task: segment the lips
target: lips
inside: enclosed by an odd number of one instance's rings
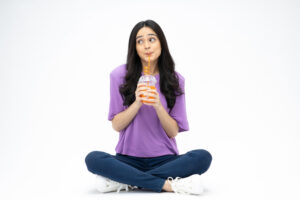
[[[151,55],[153,53],[146,53],[147,56]]]

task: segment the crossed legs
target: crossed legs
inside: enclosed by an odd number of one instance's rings
[[[169,177],[187,177],[194,174],[202,174],[209,168],[212,158],[211,154],[205,150],[192,150],[183,155],[179,155],[175,157],[169,161],[153,169],[144,171],[137,166],[134,162],[130,161],[126,163],[115,158],[116,157],[104,152],[98,151],[94,151],[88,154],[85,160],[88,170],[93,173],[103,176],[115,181],[126,184],[131,185],[137,186],[143,188],[150,189],[157,192],[161,192],[163,190],[168,191],[172,191],[170,184],[165,180]]]

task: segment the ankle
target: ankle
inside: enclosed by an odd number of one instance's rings
[[[168,180],[166,180],[164,184],[162,189],[165,191],[169,192],[173,192],[170,181]]]

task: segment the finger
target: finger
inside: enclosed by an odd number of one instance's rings
[[[151,89],[147,90],[147,91],[154,94],[158,94],[157,90],[155,89]]]
[[[139,83],[137,86],[137,87],[146,86],[146,84],[144,83]]]
[[[151,103],[152,104],[157,102],[157,100],[155,99],[143,98],[142,97],[143,101],[146,101],[143,103]]]
[[[145,94],[145,95],[149,100],[149,98],[153,99],[157,99],[157,97],[153,95],[149,94]]]
[[[147,93],[147,90],[138,90],[137,92]]]
[[[152,106],[156,103],[144,102],[143,102],[143,104],[151,106]]]
[[[139,90],[136,92],[146,94],[148,93],[147,90]]]
[[[145,100],[143,100],[143,104],[150,105],[152,105],[156,102],[152,102],[147,99]]]
[[[156,93],[151,92],[148,91],[144,93],[149,97],[158,98],[158,94]]]
[[[148,87],[142,86],[136,89],[139,91],[148,91],[150,89]]]
[[[143,96],[141,95],[146,96],[145,92],[138,92],[137,91],[136,96],[140,97]]]

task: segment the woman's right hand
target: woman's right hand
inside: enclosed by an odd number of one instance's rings
[[[146,84],[144,83],[139,83],[137,86],[137,88],[135,92],[135,94],[136,100],[135,100],[141,107],[142,103],[143,105],[142,100],[146,100],[144,99],[147,98],[147,96],[145,96],[145,92],[150,88],[146,87]],[[144,97],[141,96],[143,95]]]

